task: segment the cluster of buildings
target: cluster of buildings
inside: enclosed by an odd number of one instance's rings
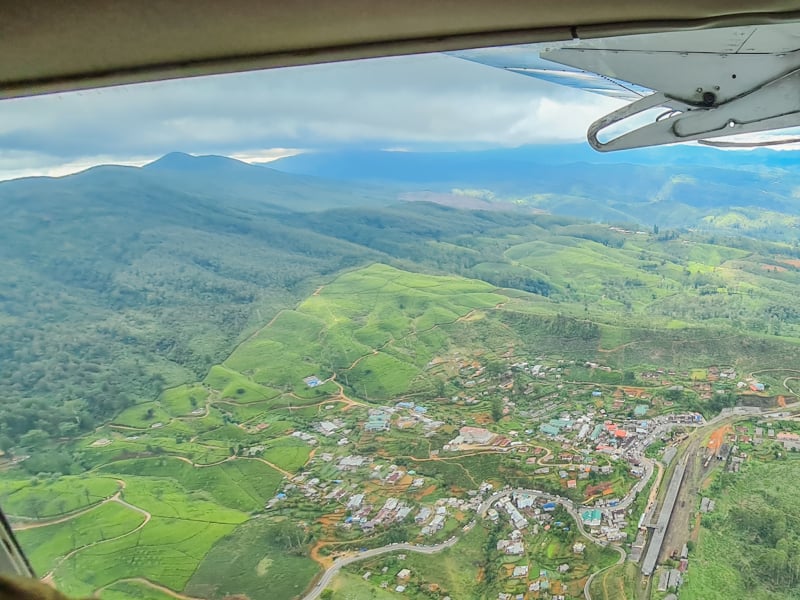
[[[381,409],[370,409],[368,412],[368,418],[364,426],[364,431],[373,433],[378,432],[389,431],[390,427],[391,414]]]
[[[527,362],[518,362],[511,365],[512,369],[517,370],[539,379],[545,379],[549,375],[559,379],[562,372],[562,367],[548,367],[541,364],[531,365]]]
[[[371,464],[371,459],[358,455],[347,455],[340,459],[337,464],[337,468],[342,471],[354,471],[363,466]]]
[[[360,493],[351,496],[346,506],[352,513],[350,516],[346,517],[343,526],[346,530],[356,524],[365,532],[373,531],[377,526],[384,526],[404,521],[414,509],[404,501],[393,497],[388,498],[374,516],[370,517],[374,507],[370,505],[364,505],[365,494]]]
[[[499,515],[498,511],[502,511],[506,513],[513,527],[517,530],[527,529],[528,525],[528,520],[520,513],[520,509],[515,504],[520,504],[524,508],[530,508],[532,504],[525,502],[524,503],[515,498],[513,502],[509,498],[505,497],[496,502],[494,508],[495,512]]]
[[[372,433],[388,432],[393,425],[399,429],[408,429],[422,424],[427,436],[431,434],[441,427],[444,423],[431,418],[427,416],[428,408],[412,401],[399,401],[392,407],[380,406],[369,410],[367,419],[363,427],[365,432]],[[396,413],[398,417],[393,423],[392,418]]]
[[[443,449],[456,451],[463,446],[471,446],[490,445],[498,435],[484,428],[465,426],[459,429],[459,435],[448,443]]]
[[[514,567],[511,573],[511,578],[523,578],[527,579],[527,588],[529,592],[536,593],[549,593],[556,585],[560,585],[558,581],[552,581],[548,571],[544,569],[538,570],[538,576],[534,576],[528,565],[520,565]],[[521,593],[513,594],[505,592],[501,592],[497,596],[498,600],[525,600],[525,594]],[[551,600],[566,600],[565,594],[555,593],[547,596]],[[564,564],[559,566],[558,571],[565,574],[569,569],[569,565]]]
[[[638,488],[619,500],[613,485],[594,476],[618,473],[620,464],[643,484],[652,469],[652,462],[642,457],[647,447],[675,427],[704,425],[702,416],[694,413],[665,415],[649,418],[649,398],[638,393],[633,402],[618,399],[611,410],[602,390],[576,386],[572,396],[579,395],[578,407],[562,413],[564,391],[537,398],[535,413],[518,410],[516,415],[533,421],[522,437],[521,432],[496,433],[483,427],[466,425],[441,449],[454,452],[483,447],[528,453],[527,464],[536,464],[535,475],[556,473],[566,489],[579,487],[586,506],[577,514],[581,524],[595,539],[618,543],[626,538],[627,509]],[[366,532],[412,520],[422,536],[431,536],[444,529],[454,513],[478,512],[489,489],[471,490],[465,499],[450,498],[437,500],[433,505],[420,505],[414,496],[404,496],[407,488],[424,486],[425,479],[393,464],[387,469],[371,458],[355,454],[344,455],[327,446],[317,459],[329,463],[319,475],[324,478],[337,470],[350,483],[327,487],[315,478],[305,481],[292,480],[295,488],[308,497],[316,497],[342,505],[348,513],[339,524],[345,529],[357,527]],[[537,492],[515,491],[501,497],[485,511],[490,521],[507,520],[511,532],[497,543],[497,551],[511,557],[525,557],[525,533],[554,528],[569,529],[570,524],[553,520],[557,501],[574,510],[566,499]],[[392,406],[376,406],[369,409],[366,421],[358,426],[333,417],[314,424],[319,437],[301,431],[290,434],[311,444],[334,445],[323,438],[358,431],[380,434],[395,429],[409,429],[422,425],[428,436],[444,424],[428,416],[428,407],[409,400],[400,400]],[[559,390],[569,383],[561,380],[563,368],[522,362],[513,364],[506,372],[489,371],[477,361],[461,361],[458,366],[463,388],[478,388],[454,398],[462,403],[493,390],[510,389],[515,385],[514,369],[538,380],[549,379]],[[513,578],[523,579],[528,592],[547,592],[548,597],[559,598],[561,582],[542,570],[537,577],[521,559],[508,574]],[[768,431],[767,436],[800,450],[800,434]],[[376,494],[344,474],[359,472],[365,480],[379,480],[383,491]],[[709,379],[736,379],[733,369],[709,369]],[[535,458],[536,434],[540,445],[553,449],[553,458]],[[676,373],[659,370],[641,377],[663,379]],[[503,398],[504,413],[516,407],[507,396]],[[572,551],[582,555],[586,545],[576,541]],[[613,397],[635,394],[627,388],[619,388]],[[525,392],[530,389],[542,389],[540,384],[529,382]],[[557,569],[563,573],[571,568],[566,562]],[[607,369],[599,365],[587,363],[588,368]],[[432,447],[431,457],[439,452]],[[398,585],[404,589],[405,578]]]
[[[745,435],[740,438],[742,442],[751,442],[755,445],[761,445],[765,440],[773,440],[778,442],[787,450],[800,450],[800,435],[796,433],[787,431],[780,431],[776,433],[775,429],[770,427],[766,428],[756,425],[752,439]]]
[[[519,529],[514,529],[511,533],[508,539],[498,540],[496,547],[497,551],[501,552],[506,555],[519,556],[525,554],[525,547],[522,534]]]
[[[324,420],[318,423],[314,427],[314,429],[323,435],[329,437],[339,430],[343,428],[346,424],[340,419],[333,419],[331,420]]]
[[[433,518],[428,523],[424,524],[421,530],[421,535],[425,536],[429,536],[443,529],[447,518],[447,508],[441,505],[436,507],[434,512],[430,509],[422,508],[415,518],[419,525],[426,522],[421,518],[433,514]]]
[[[364,492],[350,495],[345,504],[345,508],[352,514],[346,517],[342,526],[346,529],[356,526],[367,532],[374,530],[377,526],[386,526],[404,521],[416,510],[413,516],[414,524],[421,528],[420,532],[421,536],[430,536],[443,529],[452,509],[465,512],[478,510],[479,499],[466,500],[454,498],[440,499],[433,505],[414,508],[406,501],[393,497],[386,499],[382,507],[373,515],[375,507],[367,502],[367,498]],[[330,499],[343,501],[345,494],[340,492],[327,497]]]
[[[487,509],[486,515],[489,520],[495,522],[504,514],[513,528],[508,537],[497,542],[497,550],[507,555],[520,556],[525,553],[525,548],[523,531],[528,530],[535,536],[541,527],[548,529],[554,526],[559,527],[564,527],[565,523],[555,522],[552,514],[557,506],[556,502],[550,500],[545,496],[533,491],[518,490],[497,499],[491,507]],[[577,543],[572,550],[577,554],[582,553],[585,548],[584,544]],[[562,565],[567,567],[562,572],[568,571],[569,565]]]

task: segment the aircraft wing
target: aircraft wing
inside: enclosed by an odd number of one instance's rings
[[[602,39],[463,51],[451,54],[457,57],[587,91],[631,101],[628,105],[598,120],[588,128],[588,141],[598,151],[609,151],[746,134],[800,126],[800,24],[791,23],[639,35]],[[611,126],[617,126],[652,109],[663,108],[655,122],[628,131],[604,143],[597,136]]]
[[[540,44],[526,44],[528,45],[491,48],[454,52],[448,53],[456,57],[519,74],[581,90],[615,98],[632,101],[653,93],[652,89],[647,88],[564,64],[560,64],[544,58],[540,54],[564,45]]]

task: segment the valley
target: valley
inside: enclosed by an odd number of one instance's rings
[[[634,341],[603,350],[604,326],[557,314],[535,314],[536,300],[475,280],[417,274],[376,263],[341,275],[323,285],[292,310],[284,310],[242,342],[224,363],[214,366],[203,381],[169,389],[154,400],[132,406],[92,433],[67,444],[64,449],[89,469],[83,475],[36,475],[34,487],[7,472],[1,497],[38,572],[69,593],[139,597],[141,585],[158,598],[160,587],[194,598],[219,598],[236,593],[256,598],[267,581],[273,598],[301,597],[323,570],[369,549],[408,543],[443,551],[463,537],[482,538],[481,581],[436,580],[433,573],[404,585],[410,595],[429,587],[483,597],[552,585],[570,597],[580,596],[590,573],[614,564],[620,556],[609,547],[636,535],[638,515],[628,511],[655,471],[647,449],[656,440],[679,438],[723,407],[745,402],[741,389],[764,384],[735,365],[622,371],[599,361],[636,348]],[[44,494],[51,486],[75,486],[85,486],[84,496],[54,506],[24,499],[18,494]],[[395,553],[351,563],[360,575],[399,563]],[[777,402],[771,393],[749,392],[768,408]],[[770,388],[790,394],[765,372]],[[379,587],[392,578],[369,578]]]
[[[66,179],[100,213],[78,222],[59,182],[46,182],[52,195],[38,213],[28,210],[22,183],[0,188],[21,252],[9,260],[14,285],[0,297],[7,407],[0,420],[0,501],[38,575],[74,597],[98,594],[111,600],[261,598],[528,598],[663,598],[675,588],[672,571],[682,573],[681,597],[710,597],[701,569],[714,568],[714,545],[745,539],[714,516],[700,516],[698,493],[718,499],[721,513],[745,509],[719,497],[728,488],[755,504],[762,492],[742,477],[781,465],[787,478],[794,464],[778,447],[794,440],[800,322],[795,306],[800,275],[797,244],[732,235],[731,231],[588,222],[564,215],[491,210],[466,211],[427,202],[395,202],[385,190],[334,188],[353,202],[313,204],[331,182],[300,180],[239,164],[171,156],[144,170],[109,168]],[[702,466],[688,469],[653,570],[643,568],[645,558],[677,465],[692,458]],[[763,552],[742,576],[741,585],[759,587],[765,560],[779,561],[784,587],[793,585],[791,560],[773,554],[766,537]],[[146,203],[125,206],[94,190],[110,178]],[[234,201],[216,206],[202,192],[202,185],[218,186],[232,169]],[[751,450],[756,427],[779,432]],[[23,262],[35,239],[43,240],[38,263]],[[198,170],[208,172],[187,188],[180,174]],[[68,242],[74,251],[67,260],[53,250]],[[256,201],[267,185],[271,202]],[[694,549],[681,557],[684,538]],[[112,250],[91,259],[106,242]],[[50,294],[34,291],[46,280]],[[723,441],[730,453],[718,461]]]

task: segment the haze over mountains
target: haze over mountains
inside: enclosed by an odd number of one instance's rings
[[[458,205],[453,195],[436,197],[458,188],[461,196],[468,194],[461,205],[468,208],[492,208],[491,203],[476,205],[475,199],[514,203],[518,207],[605,221],[630,221],[651,224],[696,227],[709,224],[701,220],[708,215],[719,216],[738,208],[734,221],[752,219],[752,208],[794,214],[800,206],[795,197],[800,178],[791,167],[796,161],[796,153],[767,150],[736,152],[689,146],[650,149],[606,155],[594,152],[584,145],[540,146],[471,152],[429,153],[379,151],[353,151],[308,153],[285,158],[271,163],[272,167],[293,173],[357,182],[387,183],[435,192],[421,197],[407,196]]]

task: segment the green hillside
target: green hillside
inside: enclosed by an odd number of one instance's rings
[[[626,207],[605,200],[589,211],[590,173],[564,191],[521,200],[510,210],[463,210],[438,203],[395,201],[396,191],[296,176],[213,157],[169,156],[142,169],[108,167],[61,179],[32,179],[0,184],[0,205],[6,217],[0,297],[0,375],[5,385],[0,414],[0,503],[17,528],[36,569],[70,594],[126,600],[193,596],[220,599],[242,595],[289,600],[302,593],[335,554],[412,540],[432,544],[466,532],[477,515],[458,501],[475,496],[482,482],[551,491],[579,503],[606,493],[623,496],[635,481],[624,465],[584,447],[596,469],[572,480],[557,472],[563,443],[540,433],[540,426],[565,413],[619,419],[688,409],[710,416],[738,402],[774,404],[791,390],[800,367],[800,248],[789,234],[796,224],[770,191],[771,212],[725,205],[721,198],[700,198],[697,180],[678,177],[665,186],[635,170],[647,193],[635,214],[619,167],[609,190],[627,194]],[[444,552],[439,563],[418,556],[408,561],[418,573],[408,594],[427,594],[434,580],[457,593],[491,596],[523,590],[525,583],[510,576],[515,559],[497,555],[498,530],[476,526],[466,538],[481,546]],[[614,558],[609,550],[589,549],[583,561],[570,550],[577,531],[556,523],[536,533],[527,557],[546,571],[575,560],[563,588],[576,597],[591,569]],[[489,427],[498,444],[463,451],[449,447],[463,425]],[[438,506],[450,512],[441,530],[425,533],[415,511]],[[408,509],[401,520],[367,524],[394,502]],[[741,544],[740,531],[704,525],[703,535],[713,541],[710,531]],[[654,226],[672,207],[689,228]],[[759,396],[737,391],[751,375],[768,388]],[[713,194],[759,178],[732,177],[724,187],[715,171]],[[763,490],[731,488],[761,510]],[[598,222],[530,210],[538,206],[607,220]],[[747,563],[751,573],[771,560],[767,550]],[[638,214],[658,221],[645,225],[623,222]],[[684,192],[692,200],[678,207],[673,200]],[[375,591],[378,578],[358,584]],[[699,578],[696,596],[709,586]]]
[[[702,294],[675,265],[701,273],[735,263],[736,270],[752,264],[752,255],[732,247],[637,238],[615,245],[544,231],[541,241],[518,239],[501,252],[512,265],[528,263],[553,282],[549,297],[459,276],[414,272],[378,262],[339,273],[244,338],[222,364],[214,365],[203,380],[167,389],[152,400],[128,407],[95,432],[60,442],[58,449],[32,449],[32,456],[2,477],[3,501],[28,520],[67,514],[66,520],[44,521],[21,533],[39,573],[51,573],[60,589],[79,596],[109,589],[122,600],[151,597],[162,588],[213,599],[244,593],[290,600],[309,586],[326,557],[313,550],[329,542],[344,548],[377,547],[417,536],[410,524],[370,534],[330,528],[326,522],[340,523],[345,515],[342,504],[326,499],[307,501],[298,486],[324,480],[325,495],[339,485],[354,492],[368,474],[338,470],[334,463],[350,453],[369,456],[379,471],[390,463],[411,466],[433,498],[463,493],[485,482],[562,491],[557,475],[534,476],[532,464],[512,454],[489,452],[438,459],[431,452],[447,442],[461,423],[493,423],[492,428],[509,433],[529,426],[545,395],[555,394],[564,407],[580,407],[597,385],[607,390],[652,367],[690,369],[723,364],[745,370],[785,368],[795,364],[797,341],[794,337],[750,333],[720,322],[707,323],[684,310],[681,321],[652,312],[665,295],[630,292],[627,316],[616,311],[620,298],[603,298],[603,277],[555,278],[555,265],[565,259],[576,273],[594,263],[609,263],[608,277],[633,277],[644,248],[671,256],[657,282],[674,287],[689,307]],[[412,399],[429,410],[441,429],[428,435],[396,428],[377,434],[364,430],[371,408]],[[565,365],[558,379],[570,388],[510,371],[512,363],[534,357]],[[722,405],[700,400],[694,392],[670,396],[661,384],[652,387],[653,401],[712,414]],[[409,483],[389,489],[368,482],[377,503],[402,493]],[[319,434],[320,421],[329,418],[347,439]],[[629,479],[624,469],[611,472],[610,485],[623,487]],[[49,490],[64,492],[49,502],[31,502]],[[503,418],[502,408],[510,395],[517,411]],[[456,534],[462,523],[453,519],[441,538]],[[468,587],[482,583],[450,578],[446,585]],[[569,496],[580,501],[588,482],[581,482]],[[472,377],[476,360],[486,368],[483,378]],[[586,368],[588,359],[603,362],[604,370]],[[768,280],[774,272],[754,270],[754,276]],[[542,531],[542,547],[550,548],[550,535]],[[93,473],[65,477],[65,470]],[[487,580],[479,589],[490,590],[495,583]],[[663,245],[681,244],[670,254]],[[312,435],[313,444],[295,436]]]
[[[296,385],[299,373],[329,374],[397,334],[377,303],[372,323],[360,324],[356,333],[342,335],[343,325],[326,329],[327,307],[314,297],[299,307],[297,303],[342,271],[379,262],[409,271],[481,280],[511,296],[525,298],[535,312],[621,326],[669,329],[696,328],[753,336],[755,348],[800,336],[800,315],[793,302],[800,274],[797,245],[707,233],[597,224],[551,215],[460,210],[422,202],[387,205],[386,192],[351,186],[326,183],[226,161],[176,156],[142,169],[106,167],[58,180],[22,180],[0,184],[0,204],[7,213],[7,242],[0,247],[6,284],[0,296],[0,367],[8,410],[0,414],[0,449],[40,447],[45,438],[83,433],[115,416],[120,424],[140,425],[143,411],[123,412],[127,407],[156,399],[165,387],[224,376],[215,364],[233,365],[232,379],[217,389],[222,396],[262,401]],[[326,333],[313,346],[278,352],[280,360],[241,380],[252,344],[244,346],[226,361],[232,351],[277,314],[276,330]],[[356,368],[392,373],[394,379],[362,394],[392,394],[418,373],[420,361],[410,366],[397,350],[403,343],[395,340],[390,348]],[[461,306],[434,305],[406,315],[417,329],[459,317]],[[211,175],[232,182],[226,194],[197,186]],[[279,340],[258,336],[256,354],[284,348]],[[185,415],[195,409],[189,397],[168,399]],[[70,472],[70,457],[58,456],[60,472]],[[343,309],[342,319],[362,318]],[[368,293],[357,296],[371,310]],[[353,202],[370,203],[365,208],[346,207]],[[280,389],[262,388],[268,378]],[[639,335],[617,331],[604,337]]]
[[[238,347],[224,364],[228,368],[246,374],[258,383],[300,393],[306,388],[303,378],[314,374],[325,381],[337,373],[352,373],[354,378],[360,379],[368,374],[374,384],[366,391],[376,397],[388,399],[407,390],[412,380],[421,373],[420,368],[442,349],[437,343],[427,343],[424,334],[442,325],[453,323],[473,310],[492,307],[508,300],[489,284],[453,277],[423,276],[376,264],[366,268],[344,274],[301,303],[296,310],[282,312],[266,327]]]

